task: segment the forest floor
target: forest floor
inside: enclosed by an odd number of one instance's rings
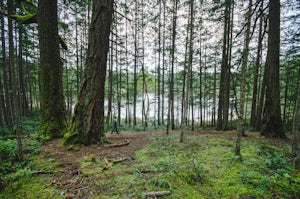
[[[62,145],[62,140],[58,139],[48,142],[41,146],[40,153],[32,158],[33,165],[30,166],[31,173],[29,178],[24,177],[13,183],[0,197],[29,198],[111,198],[150,198],[154,191],[165,191],[155,193],[172,194],[165,198],[284,198],[298,198],[300,193],[300,178],[299,171],[295,171],[286,160],[284,156],[290,148],[290,139],[281,140],[261,138],[258,132],[247,132],[247,137],[243,138],[243,146],[247,149],[242,153],[245,160],[239,163],[234,153],[236,131],[227,131],[223,132],[211,130],[203,130],[196,132],[187,132],[183,143],[179,143],[179,131],[173,131],[167,136],[163,131],[123,132],[119,134],[106,134],[108,144],[102,145],[82,146],[76,145],[66,147]],[[267,146],[263,151],[261,146]],[[269,163],[266,158],[270,158]],[[261,157],[257,157],[259,153]]]

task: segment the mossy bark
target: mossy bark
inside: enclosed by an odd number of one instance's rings
[[[93,0],[93,6],[92,19],[89,31],[89,44],[87,56],[87,64],[84,73],[78,97],[78,101],[75,107],[74,116],[72,122],[72,124],[64,138],[64,144],[71,144],[80,143],[86,145],[105,141],[104,126],[104,95],[107,60],[107,56],[109,48],[109,37],[112,20],[113,6],[113,1],[109,0]]]
[[[280,100],[279,70],[279,61],[280,39],[280,0],[274,0],[270,1],[269,8],[269,26],[268,49],[265,70],[267,71],[266,76],[266,96],[264,112],[263,116],[261,134],[262,136],[271,137],[285,138],[286,137],[283,126],[281,117]]]
[[[65,109],[65,105],[64,101],[62,81],[62,63],[60,59],[59,38],[58,33],[57,10],[57,0],[40,0],[39,2],[37,18],[38,22],[40,55],[40,96],[41,116],[41,120],[40,133],[52,139],[53,138],[62,137],[64,132],[66,128]]]
[[[293,155],[295,158],[295,165],[296,169],[299,169],[300,167],[300,84],[298,87],[298,92],[296,104],[294,116],[293,121],[293,137],[294,135],[293,142],[293,148],[292,146],[293,152],[292,150]]]

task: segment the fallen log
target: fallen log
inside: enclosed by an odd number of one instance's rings
[[[146,192],[145,195],[147,198],[150,197],[155,197],[153,198],[165,196],[168,195],[172,194],[171,193],[170,191],[159,191],[157,192]]]
[[[107,147],[120,147],[129,145],[130,142],[128,141],[130,140],[126,140],[122,143],[118,143],[114,144],[104,145]]]

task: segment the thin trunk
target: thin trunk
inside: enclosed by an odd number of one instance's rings
[[[159,2],[159,21],[158,38],[158,58],[157,75],[157,93],[158,97],[157,108],[158,112],[157,113],[157,123],[159,127],[161,124],[161,29],[162,27],[161,22],[162,4],[161,0]]]
[[[23,116],[28,108],[28,103],[26,95],[25,83],[24,74],[23,54],[23,29],[22,24],[19,24],[19,54],[18,58],[19,74],[19,84],[20,102],[20,112]]]
[[[5,16],[1,15],[1,40],[2,46],[1,55],[2,55],[1,64],[2,68],[1,66],[2,71],[0,75],[0,101],[1,121],[0,120],[2,128],[3,127],[10,126],[9,123],[9,114],[8,110],[10,110],[5,105],[8,100],[8,95],[3,94],[6,93],[7,93],[7,70],[6,55],[6,51],[5,32],[5,22],[4,17]],[[1,9],[3,9],[3,0],[1,0],[0,3]],[[4,84],[1,83],[3,82]]]
[[[259,33],[257,47],[256,58],[254,70],[254,79],[253,90],[252,99],[251,114],[250,125],[254,127],[256,127],[256,122],[257,114],[256,116],[257,111],[255,110],[257,110],[258,88],[258,75],[260,64],[262,47],[263,33],[262,34],[263,28],[262,30],[263,22],[263,16],[262,12],[263,8],[263,0],[262,0],[260,8],[260,12],[261,16],[260,15],[259,29]]]
[[[171,120],[171,129],[173,130],[175,129],[174,118],[174,71],[175,55],[176,43],[175,45],[176,35],[177,18],[178,0],[175,0],[173,10],[173,17],[172,34],[172,38],[171,57],[171,67],[170,92],[170,107],[169,107],[171,115],[170,114]]]
[[[199,45],[199,121],[200,127],[203,127],[203,102],[202,95],[203,97],[202,84],[202,44],[201,31],[198,32],[200,32]]]
[[[191,130],[194,131],[194,119],[193,94],[193,70],[192,66],[193,62],[193,42],[194,24],[194,0],[191,0],[190,3],[190,22],[189,26],[190,26],[189,44],[189,48],[188,67],[188,78],[189,84],[187,92],[189,93],[189,98],[187,98],[187,100],[190,104],[191,108],[191,117],[192,122],[191,126]]]
[[[166,19],[166,5],[164,0],[163,2],[164,6],[163,11],[163,37],[162,35],[163,41],[162,58],[162,89],[161,87],[162,97],[161,114],[162,125],[164,125],[165,124],[164,119],[165,118],[164,115],[165,108],[164,104],[165,100],[164,97],[165,99],[165,48],[166,44],[165,43],[166,38],[165,40]]]
[[[135,127],[137,124],[136,112],[137,100],[137,77],[138,59],[138,36],[137,38],[138,30],[138,2],[139,1],[135,0],[135,21],[134,30],[135,28],[134,37],[134,94],[133,92],[134,97],[133,104],[134,108],[133,113],[133,123]]]
[[[288,98],[289,82],[289,71],[288,73],[289,68],[287,66],[285,77],[286,77],[285,80],[284,96],[283,112],[283,123],[285,127],[287,124],[287,102]]]
[[[244,136],[244,114],[245,96],[246,80],[246,76],[248,60],[249,50],[250,36],[251,22],[252,4],[252,0],[249,0],[249,6],[247,15],[246,20],[246,26],[245,39],[244,48],[242,56],[242,63],[241,82],[240,101],[239,111],[238,116],[238,129],[236,145],[235,153],[242,159],[240,150],[241,146],[241,138],[243,134]]]
[[[113,93],[112,95],[113,85],[113,54],[113,48],[110,48],[109,55],[109,62],[108,67],[109,65],[108,74],[108,102],[107,113],[106,124],[109,124],[112,118],[112,99]],[[113,42],[111,40],[110,45],[111,46],[113,46]]]

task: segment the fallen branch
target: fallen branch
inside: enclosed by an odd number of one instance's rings
[[[113,162],[109,162],[106,158],[104,158],[105,162],[106,165],[103,167],[103,170],[108,170],[109,169],[113,166]]]
[[[104,146],[111,147],[120,147],[129,145],[130,141],[129,143],[129,140],[125,140],[125,142],[121,143],[112,144],[106,145]]]
[[[171,195],[171,192],[169,191],[160,191],[158,192],[146,192],[145,195],[147,198],[150,197],[155,197],[153,198],[160,197],[168,195]]]
[[[153,170],[147,169],[137,169],[137,172],[140,174],[145,174],[155,172]]]
[[[123,158],[121,158],[116,160],[112,160],[113,163],[115,164],[123,162],[127,160],[129,160],[129,158],[127,157]]]
[[[67,180],[69,181],[61,182],[52,181],[52,184],[59,185],[65,185],[72,184],[75,182],[72,180]]]
[[[53,174],[53,172],[51,171],[47,171],[41,170],[39,171],[34,171],[30,174],[34,175],[45,174]]]
[[[129,158],[128,157],[122,158],[115,160],[108,160],[105,158],[104,157],[105,165],[103,168],[103,170],[107,170],[110,169],[113,165],[114,164],[120,163],[123,162],[127,160],[129,160]]]

